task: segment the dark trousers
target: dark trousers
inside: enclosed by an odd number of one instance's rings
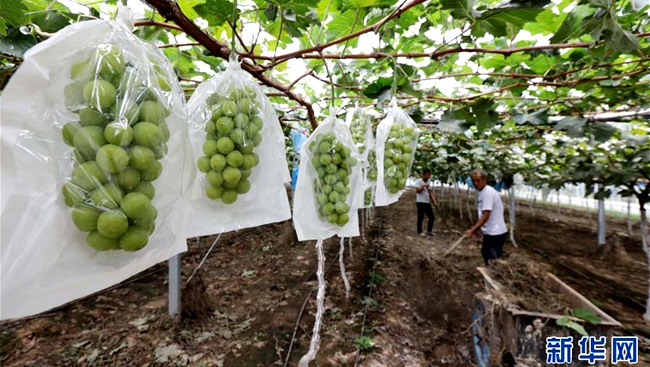
[[[422,203],[418,202],[417,205],[418,214],[417,225],[417,234],[422,233],[422,224],[425,213],[428,218],[428,232],[431,232],[433,228],[434,218],[434,214],[430,203]]]
[[[501,258],[503,255],[503,246],[508,232],[500,235],[493,236],[484,234],[481,252],[483,256],[485,264],[487,265],[489,261]]]

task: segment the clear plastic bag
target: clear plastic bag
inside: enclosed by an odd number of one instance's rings
[[[189,224],[187,237],[192,237],[224,232],[282,221],[291,218],[290,206],[284,184],[291,181],[285,154],[285,138],[280,126],[275,110],[262,90],[240,66],[238,62],[231,60],[227,70],[200,84],[187,104],[191,123],[190,137],[194,159],[193,167],[198,167],[200,174],[192,180],[190,209],[194,217]]]
[[[115,284],[157,263],[186,250],[184,205],[181,200],[187,135],[183,94],[169,62],[157,48],[135,37],[131,32],[130,12],[121,6],[118,21],[96,20],[69,26],[27,52],[24,62],[10,81],[2,96],[2,315],[2,319],[24,316],[44,311]]]
[[[410,172],[417,145],[419,131],[416,124],[405,111],[398,107],[394,98],[391,107],[385,119],[380,122],[377,129],[376,153],[377,163],[377,185],[375,201],[375,205],[380,206],[388,205],[397,201],[403,192],[407,181],[410,176]]]
[[[330,115],[310,136],[301,149],[300,173],[294,200],[294,223],[299,241],[325,239],[335,235],[342,237],[359,236],[359,230],[357,209],[360,201],[358,196],[362,194],[362,185],[360,157],[353,142],[349,129],[344,122],[336,118],[332,110]]]
[[[348,112],[347,117],[347,123],[350,127],[353,140],[360,154],[361,160],[363,187],[364,194],[359,196],[360,201],[359,208],[363,208],[372,207],[374,200],[374,195],[376,176],[376,164],[371,165],[370,161],[371,157],[375,163],[375,141],[372,129],[372,122],[369,116],[359,107],[357,106]],[[371,172],[374,172],[374,180],[370,179]]]

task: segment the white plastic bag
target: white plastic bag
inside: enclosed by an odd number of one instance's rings
[[[369,148],[373,147],[373,142],[374,140],[372,130],[372,122],[369,116],[365,112],[364,110],[357,106],[355,108],[349,111],[346,117],[347,123],[350,129],[353,140],[358,151],[363,167],[367,161]]]
[[[360,173],[360,158],[352,139],[349,129],[344,122],[336,118],[335,112],[331,111],[330,116],[314,131],[303,145],[301,151],[300,173],[294,199],[294,223],[299,241],[326,239],[334,235],[341,237],[359,236],[358,216],[357,211],[359,203],[358,195],[362,195],[362,181]]]
[[[391,107],[385,119],[381,121],[377,129],[376,153],[377,161],[377,185],[375,201],[376,206],[385,206],[397,201],[403,192],[410,174],[417,143],[419,132],[415,123],[405,111],[398,107],[394,98]]]
[[[7,319],[36,314],[113,285],[143,270],[186,250],[184,233],[185,213],[181,198],[187,136],[184,98],[169,62],[157,48],[138,39],[131,32],[130,13],[122,6],[119,11],[122,20],[112,21],[100,20],[78,23],[67,27],[26,53],[25,60],[4,91],[1,102],[2,124],[2,221],[1,319]]]
[[[376,176],[376,165],[370,166],[369,158],[375,159],[375,143],[372,128],[372,123],[370,118],[361,107],[357,106],[348,112],[347,117],[347,123],[350,128],[353,140],[359,152],[361,159],[363,190],[364,194],[359,196],[359,208],[364,208],[371,207],[374,200],[374,195]],[[369,172],[375,171],[374,180],[369,179]]]
[[[238,62],[231,60],[227,70],[200,84],[188,103],[188,113],[190,117],[190,137],[194,159],[193,167],[199,167],[199,175],[192,180],[190,195],[190,210],[193,217],[188,226],[187,238],[224,232],[282,221],[292,217],[284,184],[291,181],[285,155],[285,138],[280,126],[275,110],[262,90],[240,66]]]

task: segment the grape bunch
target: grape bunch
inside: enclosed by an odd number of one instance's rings
[[[395,122],[391,127],[388,138],[385,143],[384,158],[384,182],[386,187],[390,193],[395,194],[405,187],[409,174],[409,168],[412,162],[414,150],[417,138],[417,134],[413,127],[403,125]]]
[[[165,120],[170,113],[166,107],[158,101],[156,96],[141,76],[148,73],[155,76],[158,85],[164,92],[172,89],[158,64],[133,65],[125,61],[122,51],[113,44],[98,45],[92,57],[71,66],[70,76],[73,81],[64,88],[65,103],[68,110],[77,114],[78,121],[68,122],[63,126],[62,135],[64,142],[73,148],[72,155],[74,167],[71,178],[63,186],[62,192],[65,203],[72,208],[72,220],[79,230],[87,232],[86,241],[89,246],[100,251],[114,250],[137,251],[146,246],[149,237],[155,229],[157,211],[151,202],[155,194],[155,189],[152,183],[161,175],[163,166],[159,161],[166,155],[170,132]]]
[[[353,140],[360,154],[364,153],[366,148],[365,144],[366,136],[368,129],[370,129],[370,119],[365,115],[359,111],[355,110],[351,121],[350,128]]]
[[[209,185],[205,191],[208,198],[215,200],[219,199],[226,204],[233,204],[239,196],[248,193],[251,185],[248,179],[251,175],[251,170],[259,164],[259,156],[254,151],[255,147],[259,146],[263,140],[261,132],[263,128],[263,118],[259,115],[255,89],[248,87],[243,88],[234,88],[225,96],[221,96],[215,93],[210,96],[206,103],[211,115],[205,126],[206,138],[202,148],[205,155],[198,160],[198,167],[201,172],[206,173],[206,180]]]
[[[364,195],[364,206],[370,206],[372,203],[372,188],[369,188],[365,190]]]
[[[316,140],[310,143],[309,150],[312,155],[311,162],[318,176],[314,181],[314,190],[316,194],[316,200],[319,207],[318,211],[320,216],[332,224],[343,226],[349,221],[350,217],[349,213],[350,209],[347,199],[350,192],[350,177],[353,168],[357,163],[357,159],[351,155],[352,150],[337,139],[333,132],[328,132],[317,136]]]
[[[378,173],[377,172],[376,152],[375,149],[370,149],[368,155],[368,166],[369,164],[368,172],[367,176],[370,181],[376,182]]]

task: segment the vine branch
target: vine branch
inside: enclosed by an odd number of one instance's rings
[[[158,11],[160,15],[166,19],[176,23],[176,28],[166,23],[155,22],[153,21],[137,22],[143,25],[151,25],[164,26],[168,28],[175,29],[179,28],[189,36],[193,38],[215,56],[228,60],[231,52],[230,48],[203,31],[191,20],[184,14],[177,3],[172,0],[146,0],[146,2]],[[315,114],[311,103],[307,102],[299,95],[291,91],[289,87],[263,74],[264,70],[248,62],[242,62],[241,67],[265,85],[283,92],[287,97],[295,101],[306,109],[313,129],[315,129],[317,125]]]

